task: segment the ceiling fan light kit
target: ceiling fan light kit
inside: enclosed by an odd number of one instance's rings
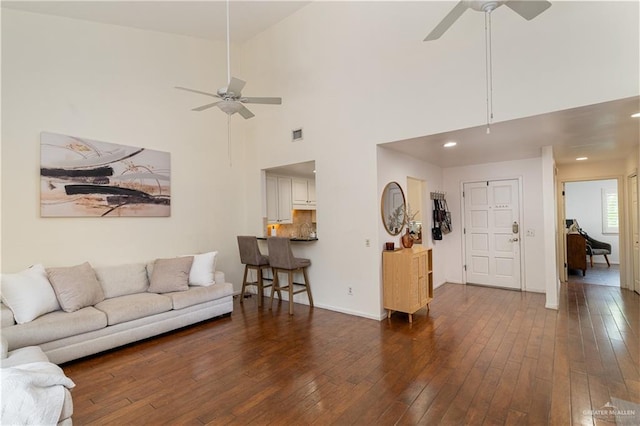
[[[225,100],[218,103],[217,102],[217,106],[224,112],[229,115],[231,115],[240,111],[241,107],[242,106],[238,103],[233,101],[227,100]]]
[[[522,17],[527,20],[531,20],[543,12],[551,6],[551,2],[544,0],[461,0],[454,7],[430,33],[425,37],[424,41],[430,41],[438,39],[457,21],[468,8],[485,13],[485,44],[486,58],[487,120],[487,129],[486,133],[490,135],[490,125],[493,118],[492,81],[491,21],[491,13],[500,6],[505,5]]]

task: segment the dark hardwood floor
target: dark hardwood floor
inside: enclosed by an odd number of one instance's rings
[[[582,271],[573,270],[569,270],[568,277],[568,281],[573,282],[577,282],[587,284],[605,285],[617,287],[620,287],[620,276],[619,265],[613,264],[609,267],[605,264],[596,263],[592,268],[588,263],[586,272],[583,276]]]
[[[424,309],[415,314],[412,326],[402,313],[380,322],[296,304],[294,317],[288,316],[286,303],[272,310],[257,307],[255,295],[241,306],[236,299],[233,314],[90,358],[62,365],[77,386],[73,391],[75,424],[164,424],[385,425],[402,424],[491,425],[532,424],[537,425],[616,424],[611,405],[618,407],[618,424],[640,424],[640,297],[633,292],[614,287],[570,283],[562,287],[560,311],[544,309],[544,295],[488,288],[447,284],[437,289],[429,314]]]

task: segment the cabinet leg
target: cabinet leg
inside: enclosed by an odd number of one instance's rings
[[[409,323],[412,324],[412,316],[414,315],[410,314],[409,315]]]
[[[388,320],[390,320],[391,316],[393,311],[389,309],[388,312]]]

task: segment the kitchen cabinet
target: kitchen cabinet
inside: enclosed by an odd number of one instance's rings
[[[432,250],[420,246],[415,247],[383,252],[383,307],[388,310],[389,319],[393,311],[406,312],[409,316],[409,322],[412,323],[412,314],[430,304],[433,299],[433,285]]]
[[[310,179],[292,178],[292,199],[293,209],[302,210],[316,210],[316,200],[315,181]]]
[[[288,177],[266,175],[266,182],[267,216],[267,220],[269,224],[290,224],[293,222],[292,211],[292,179]]]

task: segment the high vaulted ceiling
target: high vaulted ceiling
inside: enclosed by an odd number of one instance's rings
[[[226,1],[111,1],[2,1],[2,7],[103,23],[176,34],[212,40],[224,41],[226,37]],[[243,42],[270,27],[309,3],[311,1],[245,1],[231,0],[230,5],[230,32],[232,42]]]
[[[541,146],[552,145],[557,164],[568,164],[583,156],[589,157],[589,161],[621,160],[632,154],[640,143],[640,118],[630,118],[631,114],[640,112],[640,96],[492,124],[490,134],[486,134],[486,126],[458,130],[388,143],[383,145],[443,167],[461,166],[492,161],[505,161],[539,156]],[[225,1],[3,1],[1,7],[59,16],[221,41],[225,40]],[[231,40],[237,43],[248,40],[309,4],[310,1],[230,1]],[[458,145],[450,149],[443,149],[442,145],[449,141],[456,141]]]

